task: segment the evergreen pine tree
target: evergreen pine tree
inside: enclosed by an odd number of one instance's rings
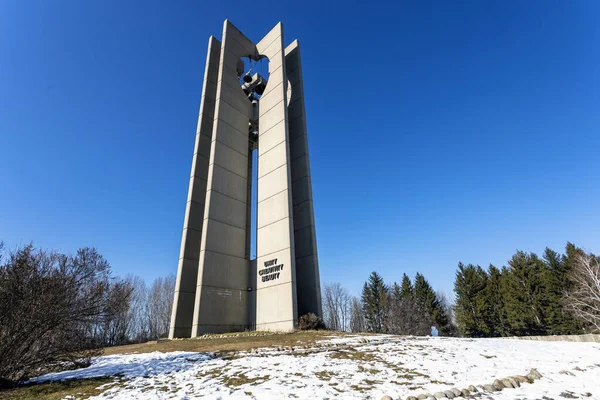
[[[455,305],[455,316],[458,327],[460,331],[464,336],[471,337],[482,337],[490,335],[489,325],[487,321],[488,315],[485,289],[487,284],[487,276],[481,267],[470,264],[466,265],[459,263],[456,275],[454,292],[456,296]]]
[[[369,277],[368,281],[364,284],[361,297],[364,317],[365,317],[367,331],[370,332],[380,333],[384,331],[386,315],[387,311],[388,293],[389,292],[384,283],[383,278],[374,270]]]
[[[486,314],[488,328],[486,334],[489,336],[495,337],[506,336],[508,333],[508,329],[506,325],[506,317],[504,313],[504,308],[501,289],[501,281],[505,275],[506,269],[502,271],[490,264],[488,269],[486,286],[484,290],[484,300],[487,311]]]
[[[543,316],[543,294],[544,289],[542,276],[545,269],[544,263],[533,253],[526,253],[518,250],[509,262],[510,266],[506,275],[506,279],[502,279],[501,284],[502,297],[508,325],[511,335],[523,336],[534,335],[545,335],[546,331]]]
[[[414,289],[411,280],[404,272],[401,284],[401,293],[402,297],[413,297],[414,295]]]
[[[402,290],[400,286],[395,282],[393,283],[391,295],[392,301],[397,302],[402,298]]]
[[[447,314],[441,305],[437,296],[437,295],[429,283],[422,274],[417,273],[415,277],[414,290],[414,296],[417,306],[429,316],[440,333],[444,334],[448,334],[449,328],[449,322]]]

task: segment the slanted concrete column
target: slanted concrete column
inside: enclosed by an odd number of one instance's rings
[[[256,55],[256,47],[226,19],[224,25],[216,91],[216,102],[209,164],[204,225],[201,241],[192,335],[197,336],[205,333],[244,330],[248,324],[247,301],[248,291],[249,261],[247,257],[247,240],[248,170],[248,126],[251,110],[251,105],[239,85],[240,57]]]
[[[290,86],[287,92],[291,94],[288,106],[288,126],[290,146],[291,179],[294,229],[295,258],[297,289],[298,316],[301,316],[310,312],[322,317],[320,281],[318,261],[310,168],[307,137],[301,62],[299,41],[295,40],[285,50],[285,60],[287,77]]]
[[[198,278],[198,268],[204,212],[212,136],[221,48],[221,43],[215,38],[211,36],[209,39],[202,95],[191,172],[183,229],[174,300],[169,334],[169,338],[180,337],[187,337],[191,336],[196,288],[196,282]]]

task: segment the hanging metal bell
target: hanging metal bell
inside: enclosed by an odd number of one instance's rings
[[[256,94],[261,95],[263,94],[266,87],[267,86],[263,83],[258,83],[260,84],[256,85],[255,90]]]

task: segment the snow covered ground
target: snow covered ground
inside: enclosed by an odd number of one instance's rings
[[[483,398],[500,399],[549,399],[576,398],[600,399],[600,344],[489,339],[421,338],[407,338],[384,335],[374,336],[349,335],[318,341],[314,346],[287,348],[266,348],[224,356],[207,353],[175,352],[104,356],[96,359],[90,367],[78,370],[47,374],[34,380],[40,381],[119,375],[98,398],[111,399],[186,399],[195,398],[218,399],[278,399],[285,398],[318,399],[332,398],[347,399],[379,399],[385,394],[397,399],[456,388],[461,389],[471,385],[490,384],[496,379],[517,375],[526,375],[534,367],[544,376],[532,384],[525,383],[519,388],[484,394]]]

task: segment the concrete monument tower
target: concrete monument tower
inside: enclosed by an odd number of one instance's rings
[[[194,337],[204,333],[248,330],[294,330],[299,316],[311,312],[321,316],[320,284],[313,207],[299,43],[295,41],[284,48],[283,25],[279,23],[255,45],[226,19],[221,41],[210,36],[184,223],[169,337]],[[268,79],[246,70],[242,58],[257,61],[268,57]],[[251,227],[252,168],[257,168],[256,227]],[[256,230],[256,259],[251,259],[251,228]],[[258,151],[257,165],[252,164],[252,153]]]

